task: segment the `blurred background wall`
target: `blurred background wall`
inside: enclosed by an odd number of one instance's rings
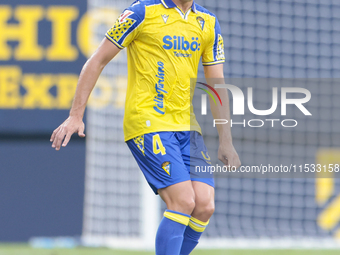
[[[87,43],[87,0],[2,0],[0,4],[0,242],[25,241],[32,236],[76,236],[81,234],[82,225],[85,159],[85,141],[74,137],[67,148],[57,152],[50,147],[49,137],[54,129],[67,118],[79,72],[86,59]]]

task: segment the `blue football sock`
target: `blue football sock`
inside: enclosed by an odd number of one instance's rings
[[[179,255],[183,241],[183,235],[188,224],[189,223],[190,215],[184,214],[176,211],[166,210],[163,218],[159,226],[156,237],[156,255]]]
[[[200,238],[202,234],[209,222],[203,222],[198,220],[193,217],[192,216],[186,229],[184,234],[184,238],[181,250],[180,255],[189,255],[194,249],[197,245]]]

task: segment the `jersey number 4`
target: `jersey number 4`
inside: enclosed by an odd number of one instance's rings
[[[166,153],[166,150],[162,143],[161,139],[159,135],[159,134],[153,136],[153,151],[155,155],[156,153],[156,155],[160,153],[163,155],[167,154]]]

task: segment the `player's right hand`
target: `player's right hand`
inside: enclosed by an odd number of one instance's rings
[[[85,137],[84,131],[85,127],[85,125],[81,118],[70,116],[56,129],[54,131],[50,139],[50,142],[52,142],[52,148],[55,148],[57,151],[60,150],[60,147],[66,147],[71,137],[74,133],[78,133],[79,137]]]

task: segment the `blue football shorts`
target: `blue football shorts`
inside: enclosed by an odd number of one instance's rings
[[[202,135],[195,131],[184,131],[182,132],[159,132],[146,134],[127,141],[128,146],[136,160],[146,179],[155,194],[158,194],[158,190],[178,183],[190,180],[202,182],[214,187],[214,181],[212,173],[208,171],[201,171],[198,169],[207,169],[211,166],[210,157],[207,151]]]

